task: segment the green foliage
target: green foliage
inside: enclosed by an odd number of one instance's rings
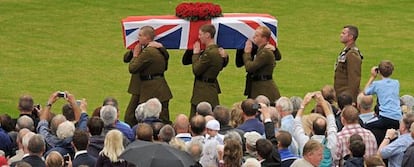
[[[31,0],[0,0],[0,58],[0,113],[8,113],[14,117],[18,115],[16,108],[18,97],[24,94],[31,94],[37,103],[44,105],[52,92],[59,90],[68,90],[78,98],[87,98],[90,113],[99,105],[106,96],[113,96],[119,100],[121,111],[124,111],[131,95],[126,92],[130,76],[127,70],[127,64],[122,63],[122,56],[124,52],[120,19],[135,15],[174,15],[175,8],[181,1],[152,1],[148,0],[134,1],[117,1],[113,0],[97,1],[75,0],[71,1]],[[324,85],[333,83],[333,66],[336,58],[343,46],[339,41],[339,35],[344,25],[350,24],[357,25],[361,31],[357,43],[364,56],[362,88],[369,77],[369,69],[385,58],[394,62],[396,69],[393,77],[401,82],[401,94],[413,94],[414,90],[412,71],[412,57],[414,45],[414,11],[414,4],[409,0],[319,0],[308,1],[290,0],[285,1],[277,0],[254,1],[250,0],[227,0],[214,2],[221,5],[224,13],[268,13],[278,18],[278,41],[283,57],[275,70],[274,77],[283,96],[304,96],[306,92],[318,90]],[[175,118],[176,113],[189,113],[193,77],[190,66],[182,66],[181,61],[182,50],[170,50],[171,57],[166,77],[174,96],[170,103],[171,116]],[[220,97],[222,104],[230,108],[233,103],[245,98],[243,94],[245,73],[243,68],[236,68],[234,64],[234,50],[226,50],[231,56],[229,66],[223,70],[219,77],[222,90]],[[60,112],[62,99],[53,109]]]

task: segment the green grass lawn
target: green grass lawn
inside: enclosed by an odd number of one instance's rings
[[[113,96],[120,101],[120,109],[124,111],[131,95],[126,92],[130,76],[127,69],[127,64],[122,63],[122,55],[126,50],[123,46],[121,26],[121,19],[128,16],[149,15],[174,15],[176,6],[181,2],[177,0],[153,1],[148,0],[128,1],[107,0],[103,1],[23,0],[0,0],[0,113],[7,113],[15,117],[19,114],[16,108],[19,96],[26,94],[32,95],[36,102],[44,105],[52,92],[59,90],[68,90],[78,98],[87,98],[90,113],[107,96]],[[400,95],[407,94],[414,94],[414,79],[412,75],[414,39],[414,3],[410,0],[314,0],[310,1],[288,0],[264,0],[260,1],[244,0],[225,0],[214,2],[220,4],[224,13],[269,13],[278,19],[279,46],[283,57],[275,69],[274,77],[283,96],[304,96],[306,92],[318,90],[324,85],[333,83],[333,67],[336,57],[343,47],[339,40],[339,35],[344,25],[350,24],[357,25],[361,31],[357,44],[364,56],[361,86],[364,86],[369,76],[369,69],[385,58],[394,62],[395,72],[392,77],[398,79],[401,85]],[[172,90],[174,98],[170,102],[170,114],[174,119],[176,114],[189,112],[193,78],[191,66],[182,66],[181,61],[182,50],[170,50],[169,69],[166,73],[166,78]],[[243,68],[236,68],[234,64],[234,50],[226,50],[231,55],[229,66],[224,69],[219,77],[222,92],[220,99],[222,104],[229,107],[234,103],[243,99],[244,82],[245,72]],[[58,112],[64,101],[62,99],[53,109]]]

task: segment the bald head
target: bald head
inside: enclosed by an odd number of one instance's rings
[[[174,128],[177,134],[180,133],[188,133],[189,131],[189,121],[187,116],[183,114],[179,114],[176,118],[174,125]]]
[[[362,93],[360,93],[357,97],[357,106],[360,112],[362,113],[366,113],[371,112],[372,107],[373,103],[373,96],[371,95],[365,95]]]

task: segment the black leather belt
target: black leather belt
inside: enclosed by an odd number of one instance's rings
[[[203,82],[210,83],[215,83],[216,81],[215,77],[214,79],[212,78],[208,78],[200,76],[197,76],[196,79]]]
[[[151,80],[159,78],[163,78],[164,76],[164,75],[162,72],[161,74],[157,74],[147,75],[142,75],[141,74],[140,79],[144,81],[149,80]]]
[[[271,80],[272,79],[272,75],[255,75],[251,76],[252,80],[255,81],[264,81]]]

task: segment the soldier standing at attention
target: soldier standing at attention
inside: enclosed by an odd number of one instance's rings
[[[271,32],[269,28],[264,26],[261,26],[256,29],[253,37],[253,41],[258,47],[257,54],[253,57],[251,56],[252,48],[252,41],[248,40],[246,42],[244,50],[243,59],[246,71],[248,74],[246,78],[246,88],[245,92],[249,98],[255,98],[259,95],[263,95],[269,98],[270,102],[274,102],[281,97],[278,88],[272,78],[274,68],[276,64],[275,61],[275,57],[272,50],[266,47],[265,47],[268,43],[271,36]]]
[[[359,92],[360,83],[361,77],[361,66],[363,57],[360,52],[355,43],[358,37],[358,28],[351,25],[344,26],[344,27],[340,36],[340,40],[345,46],[345,47],[338,57],[335,65],[334,88],[336,92],[336,97],[339,97],[343,92],[351,96],[354,102],[356,102],[356,98]]]
[[[196,112],[196,108],[197,104],[203,101],[210,103],[213,108],[219,104],[219,99],[218,95],[221,91],[217,79],[218,74],[222,70],[225,65],[223,58],[227,55],[222,48],[219,49],[218,45],[214,43],[214,37],[216,30],[214,26],[210,24],[207,24],[200,27],[198,36],[200,42],[197,41],[194,45],[194,48],[192,58],[192,68],[195,78],[192,97],[191,100],[191,107],[190,118],[194,116]],[[206,49],[202,52],[200,48],[200,43],[206,45]]]
[[[164,77],[164,72],[167,70],[169,55],[164,47],[157,48],[148,44],[154,41],[155,36],[155,32],[153,28],[149,26],[145,26],[140,28],[139,35],[139,44],[135,47],[132,60],[129,65],[129,70],[131,74],[139,73],[140,79],[141,80],[140,84],[139,103],[145,102],[151,98],[158,98],[162,105],[162,110],[160,114],[160,119],[165,123],[170,124],[169,112],[168,107],[169,101],[172,97],[172,94],[168,85]]]

